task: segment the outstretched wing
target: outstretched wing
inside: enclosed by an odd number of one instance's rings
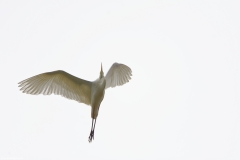
[[[84,104],[90,105],[91,99],[91,88],[92,82],[87,81],[76,77],[64,71],[59,70],[59,71],[48,72],[40,74],[19,82],[21,89],[23,93],[31,94],[35,95],[40,94],[49,95],[53,93],[59,95],[61,95],[69,99],[75,100],[81,103],[86,103]]]
[[[109,70],[105,77],[106,81],[106,85],[105,89],[110,88],[108,87],[113,87],[122,85],[126,83],[131,79],[132,73],[131,69],[127,66],[123,64],[115,63],[114,63]]]

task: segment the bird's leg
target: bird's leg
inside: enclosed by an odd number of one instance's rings
[[[94,138],[94,134],[95,128],[96,120],[95,118],[94,125],[92,135],[93,140]]]
[[[89,137],[89,142],[93,141],[91,140],[94,139],[94,131],[95,129],[96,119],[92,119],[92,124],[91,131]],[[94,126],[93,124],[94,122]]]
[[[92,124],[90,133],[89,138],[89,142],[93,141],[92,140],[92,136],[94,132],[93,131],[93,125],[94,119],[92,119]]]

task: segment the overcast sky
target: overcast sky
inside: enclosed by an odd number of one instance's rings
[[[23,1],[14,1],[0,0],[0,63],[1,85],[0,126],[0,160],[14,159],[33,160],[53,160],[80,159],[89,160],[93,159],[104,160],[144,160],[151,159],[174,160],[240,160],[240,155],[240,27],[240,2],[236,0],[223,1],[207,0],[196,1],[190,0],[152,0],[88,1],[84,0],[68,1],[59,0]],[[20,92],[17,83],[32,76],[45,72],[57,70],[63,70],[78,77],[91,81],[99,77],[101,61],[105,75],[114,62],[123,63],[130,67],[133,73],[132,80],[123,86],[107,89],[100,110],[96,125],[95,138],[92,144],[88,142],[91,125],[90,107],[78,102],[54,95],[49,96],[24,94]]]

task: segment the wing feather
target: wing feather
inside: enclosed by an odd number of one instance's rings
[[[76,77],[64,71],[59,70],[59,71],[48,72],[37,75],[27,79],[20,82],[19,83],[20,90],[24,93],[31,94],[35,95],[40,94],[48,95],[53,94],[60,95],[69,99],[75,100],[81,103],[86,103],[84,104],[90,105],[91,99],[91,88],[92,82],[87,81]]]
[[[114,63],[109,70],[105,77],[106,81],[106,85],[105,89],[109,88],[110,87],[114,87],[122,85],[126,83],[131,79],[132,73],[131,69],[127,66],[123,64],[115,63]]]

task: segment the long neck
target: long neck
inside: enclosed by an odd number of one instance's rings
[[[104,74],[101,70],[100,74],[99,79],[104,78]]]
[[[104,73],[102,69],[102,62],[101,64],[101,69],[99,79],[100,79],[104,77]]]

